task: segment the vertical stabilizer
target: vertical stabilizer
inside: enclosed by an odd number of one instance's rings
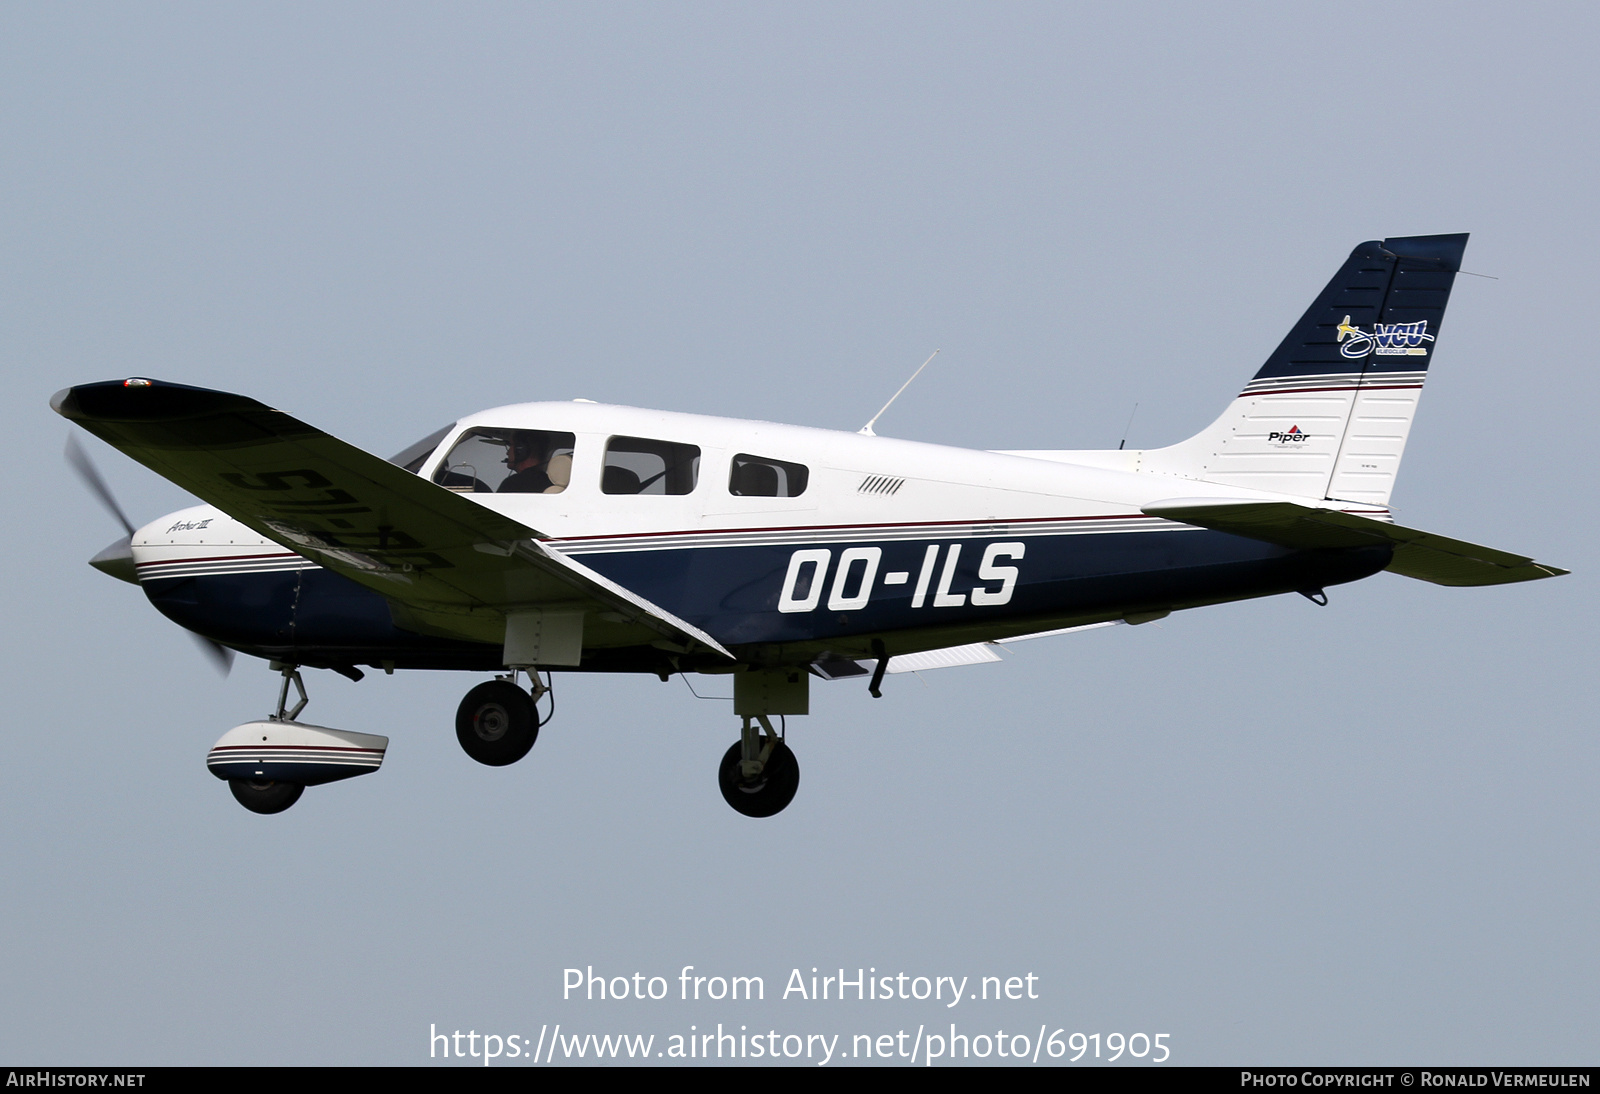
[[[1467,238],[1466,234],[1390,238],[1360,244],[1231,406],[1208,429],[1180,444],[1141,454],[1140,469],[1304,497],[1387,505]]]

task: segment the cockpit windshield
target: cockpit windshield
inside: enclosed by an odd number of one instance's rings
[[[389,458],[388,462],[395,464],[412,473],[418,473],[423,465],[440,443],[455,428],[452,423],[407,447],[397,454]]]
[[[495,493],[561,493],[570,482],[575,435],[567,432],[523,429],[473,428],[460,438],[434,473],[433,481],[457,492]]]

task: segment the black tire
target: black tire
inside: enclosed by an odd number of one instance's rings
[[[497,680],[481,684],[469,691],[458,708],[456,727],[458,740],[469,757],[487,766],[507,766],[526,756],[537,740],[539,723],[533,700],[528,693],[511,683]]]
[[[767,817],[775,815],[788,806],[796,794],[799,781],[798,762],[786,744],[780,741],[776,744],[760,778],[755,783],[745,783],[740,776],[741,744],[736,742],[725,754],[720,765],[718,777],[721,792],[730,806],[743,815],[753,817]]]
[[[297,802],[304,790],[304,784],[264,780],[230,779],[229,787],[237,801],[247,809],[255,813],[269,815],[285,811]]]

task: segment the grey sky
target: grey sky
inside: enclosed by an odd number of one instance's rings
[[[0,1061],[75,1063],[412,1063],[426,1060],[428,1025],[530,1036],[558,1020],[574,1031],[683,1033],[718,1021],[793,1032],[884,1033],[924,1023],[1171,1034],[1174,1063],[1594,1063],[1598,1005],[1595,684],[1591,321],[1596,288],[1595,16],[1581,5],[805,5],[10,5],[0,9],[0,324],[15,429],[5,487],[7,787],[0,799]],[[456,416],[502,403],[569,397],[856,430],[936,346],[943,353],[876,427],[880,434],[978,447],[1114,447],[1136,401],[1130,445],[1169,444],[1205,426],[1248,378],[1356,242],[1390,235],[1473,232],[1458,285],[1394,500],[1404,522],[1571,567],[1570,578],[1495,589],[1447,590],[1386,575],[1332,591],[1327,609],[1284,597],[1023,645],[1003,664],[892,678],[881,702],[853,682],[813,688],[813,715],[790,725],[803,776],[794,806],[766,823],[735,816],[715,792],[715,765],[737,730],[728,708],[650,678],[562,678],[557,718],[523,764],[490,771],[463,757],[450,727],[469,675],[312,676],[309,720],[393,738],[382,773],[316,791],[279,818],[248,815],[203,768],[205,750],[230,725],[267,713],[275,688],[264,664],[242,661],[225,682],[137,592],[83,565],[118,532],[59,459],[66,427],[45,401],[68,384],[138,374],[248,393],[385,456]],[[1039,1001],[951,1012],[928,1003],[826,1006],[774,1000],[792,967],[1039,977]],[[768,1002],[748,1006],[562,1003],[563,967],[673,976],[682,965],[767,978]],[[188,503],[181,492],[91,439],[93,453],[137,523]]]

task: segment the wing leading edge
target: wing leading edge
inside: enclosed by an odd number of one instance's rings
[[[536,609],[594,612],[634,626],[689,649],[699,646],[733,657],[715,638],[544,544],[541,533],[244,395],[140,379],[80,385],[56,394],[51,408],[142,464],[290,550],[378,592],[397,605],[409,626],[471,640],[501,643],[508,611]]]

